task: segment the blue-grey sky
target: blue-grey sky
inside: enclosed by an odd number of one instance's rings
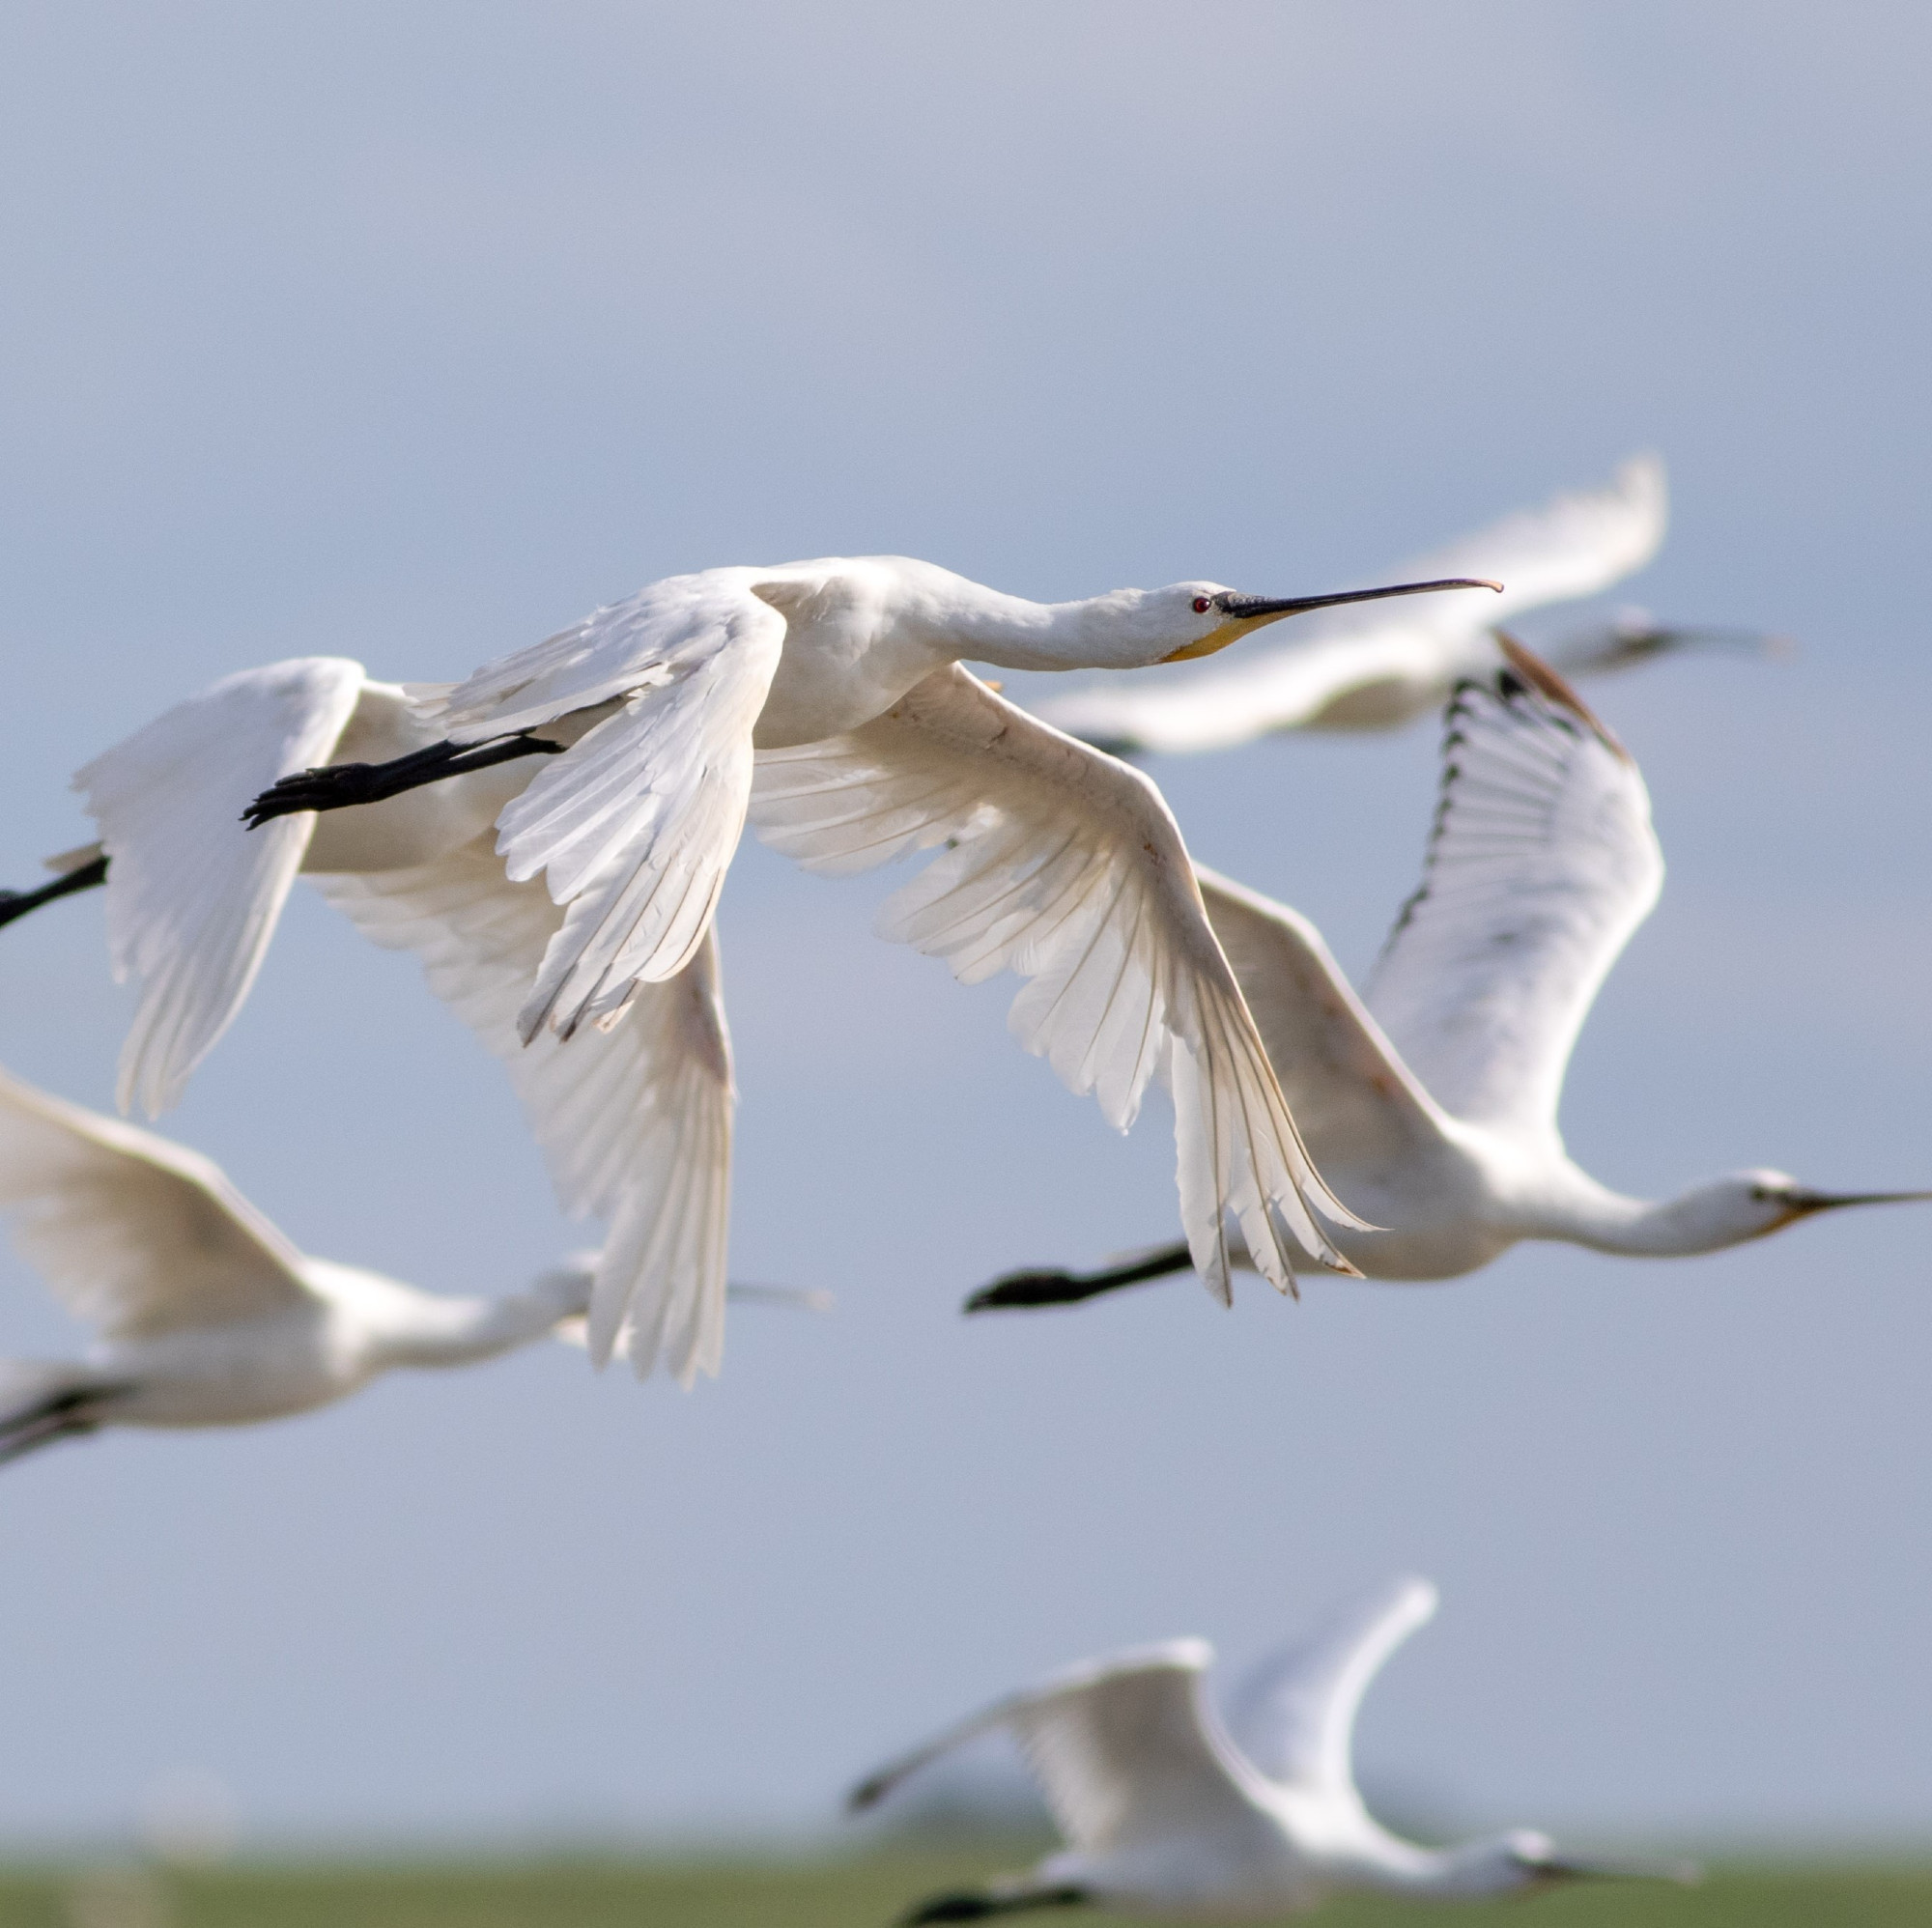
[[[1610,1182],[1659,1192],[1747,1163],[1851,1186],[1930,1181],[1924,643],[1931,29],[1910,5],[1535,4],[592,5],[66,5],[0,17],[0,615],[10,690],[0,856],[9,882],[90,833],[65,784],[87,756],[219,672],[298,653],[351,653],[384,676],[452,677],[665,572],[835,552],[905,551],[1041,597],[1203,576],[1274,592],[1334,587],[1653,445],[1672,463],[1674,534],[1634,593],[1671,616],[1776,624],[1803,639],[1795,665],[1684,662],[1599,688],[1650,778],[1671,879],[1584,1037],[1564,1115],[1573,1148]],[[1239,1663],[1348,1589],[1407,1568],[1441,1580],[1444,1613],[1391,1667],[1363,1716],[1364,1772],[1472,1820],[1652,1831],[1897,1832],[1932,1827],[1932,1654],[1924,1639],[1932,1318],[1922,1213],[1852,1214],[1726,1257],[1653,1267],[1538,1248],[1444,1289],[1312,1285],[1296,1307],[1249,1283],[1231,1316],[1184,1281],[1062,1316],[962,1323],[956,1302],[989,1272],[1172,1235],[1172,1138],[1160,1104],[1123,1143],[1007,1038],[1004,983],[970,991],[867,930],[890,878],[829,886],[748,847],[722,911],[742,1094],[733,1270],[837,1290],[835,1318],[738,1314],[719,1385],[641,1388],[558,1347],[449,1378],[399,1378],[330,1413],[221,1437],[107,1436],[0,1477],[0,1842],[126,1829],[145,1786],[183,1768],[226,1780],[254,1838],[814,1824],[881,1752],[1035,1672],[1120,1642],[1201,1631]],[[215,1157],[304,1247],[445,1290],[508,1290],[569,1245],[500,1075],[415,979],[299,893],[251,1005],[168,1127]],[[1435,776],[1432,727],[1378,741],[1281,741],[1154,770],[1203,858],[1308,910],[1359,970],[1414,877]],[[52,909],[0,940],[0,1061],[103,1107],[124,1019],[92,901]],[[44,1351],[71,1337],[12,1260],[0,1284],[0,1342]]]

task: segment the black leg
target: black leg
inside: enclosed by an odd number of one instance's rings
[[[91,863],[77,867],[30,892],[0,891],[0,927],[58,898],[102,885],[106,882],[109,859],[104,855]]]
[[[1185,1241],[1157,1249],[1121,1265],[1081,1275],[1061,1269],[1028,1269],[1009,1273],[969,1296],[962,1310],[970,1314],[986,1310],[1031,1308],[1073,1303],[1122,1288],[1192,1268],[1192,1258]]]
[[[102,1422],[99,1404],[102,1388],[65,1391],[17,1412],[0,1425],[0,1465],[65,1438],[84,1436],[98,1430]]]
[[[242,820],[250,830],[282,815],[377,803],[405,791],[527,755],[561,753],[563,746],[524,731],[479,746],[460,745],[448,740],[381,764],[354,763],[314,768],[284,778],[258,796],[243,812]]]
[[[1047,1888],[1024,1889],[1003,1894],[996,1891],[957,1891],[933,1897],[901,1917],[901,1928],[917,1928],[917,1924],[979,1919],[1046,1908],[1085,1905],[1092,1899],[1086,1891],[1071,1885]]]

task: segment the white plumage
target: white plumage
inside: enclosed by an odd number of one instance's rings
[[[710,921],[749,806],[755,757],[835,740],[815,767],[855,768],[843,746],[876,722],[864,755],[945,761],[944,795],[901,844],[958,836],[974,866],[985,949],[966,968],[1042,974],[1018,1012],[1027,1039],[1124,1121],[1152,1070],[1170,1078],[1178,1105],[1184,1221],[1209,1284],[1226,1295],[1225,1214],[1233,1211],[1262,1272],[1286,1289],[1295,1254],[1345,1267],[1310,1209],[1350,1220],[1309,1166],[1201,908],[1172,820],[1142,780],[998,704],[989,727],[959,720],[993,697],[953,667],[962,655],[1025,666],[1143,663],[1209,651],[1304,608],[1450,583],[1285,602],[1193,582],[1048,606],[1002,595],[925,563],[889,556],[720,570],[667,580],[452,686],[380,686],[340,659],[285,664],[225,679],[96,760],[79,778],[101,830],[116,970],[142,984],[123,1064],[122,1101],[166,1106],[241,1007],[297,868],[335,877],[328,893],[381,942],[420,952],[436,987],[510,1064],[566,1206],[611,1218],[590,1320],[595,1354],[621,1346],[644,1371],[660,1356],[684,1379],[718,1363],[724,1299],[731,1081]],[[958,949],[962,924],[935,901],[915,941]],[[1074,970],[1068,935],[1097,912],[1103,950]],[[1056,812],[1090,808],[1070,836]],[[1132,799],[1126,820],[1109,815],[1113,793]],[[1101,981],[1117,951],[1119,996]],[[900,786],[895,809],[922,808]]]
[[[1202,752],[1293,729],[1379,729],[1397,726],[1439,705],[1457,680],[1487,672],[1496,661],[1489,625],[1547,605],[1596,594],[1652,560],[1666,530],[1664,465],[1653,455],[1628,461],[1600,489],[1560,494],[1538,508],[1516,513],[1416,560],[1416,575],[1496,578],[1505,585],[1498,601],[1445,597],[1383,607],[1344,608],[1310,616],[1286,640],[1208,664],[1181,665],[1141,676],[1097,678],[1034,704],[1037,713],[1066,732],[1119,752]],[[1747,638],[1727,632],[1660,625],[1630,611],[1562,637],[1550,653],[1566,674],[1619,668],[1679,646]]]
[[[302,1255],[209,1160],[146,1131],[63,1102],[0,1071],[0,1199],[15,1246],[73,1316],[96,1329],[99,1341],[85,1362],[0,1362],[0,1460],[108,1425],[179,1428],[235,1425],[285,1416],[333,1403],[390,1368],[453,1366],[487,1359],[548,1335],[585,1308],[590,1276],[576,1264],[547,1274],[526,1293],[496,1299],[436,1296],[370,1271]]]
[[[1027,1873],[974,1890],[934,1897],[903,1917],[909,1923],[965,1919],[1078,1903],[1222,1918],[1300,1912],[1342,1890],[1362,1889],[1449,1900],[1514,1891],[1590,1874],[1688,1874],[1581,1862],[1557,1854],[1546,1836],[1521,1830],[1447,1849],[1427,1849],[1393,1835],[1371,1817],[1354,1784],[1350,1737],[1367,1685],[1397,1646],[1435,1611],[1436,1591],[1427,1580],[1402,1579],[1346,1609],[1310,1636],[1263,1662],[1236,1694],[1224,1725],[1205,1690],[1211,1650],[1204,1640],[1177,1640],[1083,1664],[980,1712],[867,1777],[849,1798],[855,1811],[874,1805],[921,1767],[974,1737],[1002,1728],[1018,1742],[1067,1845]]]
[[[1556,1120],[1565,1069],[1602,980],[1656,901],[1663,872],[1643,779],[1630,755],[1546,665],[1505,638],[1509,666],[1498,678],[1461,689],[1448,711],[1441,795],[1421,886],[1403,909],[1364,999],[1352,990],[1314,925],[1290,908],[1202,869],[1203,897],[1317,1167],[1374,1229],[1338,1226],[1335,1243],[1366,1277],[1411,1280],[1450,1278],[1488,1263],[1520,1239],[1556,1239],[1630,1256],[1682,1256],[1719,1250],[1835,1206],[1925,1198],[1925,1192],[1835,1194],[1808,1190],[1778,1171],[1731,1174],[1659,1204],[1605,1188],[1568,1158]],[[1009,1275],[974,1296],[974,1309],[1070,1302],[1191,1263],[1188,1246],[1144,1252],[1089,1275],[1037,1269]]]

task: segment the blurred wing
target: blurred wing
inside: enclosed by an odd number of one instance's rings
[[[1186,752],[1233,746],[1266,733],[1310,724],[1335,706],[1344,711],[1333,720],[1353,726],[1400,722],[1413,712],[1413,701],[1350,718],[1345,707],[1352,695],[1399,685],[1422,702],[1435,702],[1457,675],[1474,671],[1488,660],[1487,629],[1524,610],[1597,593],[1648,562],[1662,542],[1668,513],[1663,464],[1653,455],[1626,462],[1604,489],[1561,493],[1538,509],[1521,511],[1402,566],[1390,580],[1472,576],[1502,581],[1500,598],[1445,596],[1350,607],[1292,619],[1282,643],[1093,683],[1038,704],[1037,713],[1074,735],[1117,749]]]
[[[150,1339],[174,1331],[314,1307],[320,1302],[302,1281],[300,1254],[244,1199],[213,1162],[146,1131],[60,1101],[0,1071],[0,1207],[11,1216],[14,1243],[68,1310],[110,1340]]]
[[[1204,1641],[1180,1640],[1079,1667],[1036,1689],[1001,1701],[884,1768],[856,1789],[849,1803],[856,1809],[870,1806],[920,1767],[967,1741],[998,1727],[1014,1733],[1070,1846],[1094,1855],[1250,1821],[1256,1810],[1228,1757],[1204,1692],[1203,1673],[1212,1655]]]
[[[137,1100],[152,1118],[179,1101],[188,1078],[232,1022],[253,982],[315,825],[314,813],[295,814],[249,833],[240,819],[249,800],[282,777],[326,761],[356,703],[364,675],[359,664],[316,657],[233,674],[173,708],[86,766],[75,776],[110,861],[106,891],[107,928],[116,980],[134,978],[141,986],[136,1010],[121,1058],[116,1100],[124,1113]]]
[[[1532,1132],[1553,1132],[1567,1059],[1602,981],[1659,896],[1663,871],[1643,780],[1634,761],[1559,679],[1533,657],[1510,644],[1512,665],[1494,683],[1460,689],[1447,713],[1440,798],[1421,885],[1399,918],[1368,991],[1367,1004],[1428,1092],[1453,1117]]]
[[[1479,532],[1460,538],[1415,563],[1416,569],[1453,575],[1482,573],[1504,582],[1503,594],[1473,611],[1463,610],[1450,616],[1456,597],[1420,599],[1459,629],[1485,630],[1523,610],[1596,594],[1649,563],[1661,546],[1667,527],[1667,489],[1664,465],[1655,454],[1643,454],[1626,461],[1603,489],[1562,492],[1538,508],[1515,512]]]
[[[883,907],[879,933],[943,958],[969,984],[1009,967],[1031,980],[1011,1007],[1010,1029],[1028,1050],[1045,1057],[1072,1092],[1094,1093],[1107,1120],[1123,1130],[1135,1118],[1149,1076],[1162,1069],[1175,1100],[1181,1215],[1195,1265],[1224,1303],[1230,1296],[1224,1213],[1234,1211],[1259,1269],[1281,1290],[1293,1285],[1290,1240],[1335,1269],[1352,1271],[1317,1228],[1311,1206],[1343,1223],[1358,1223],[1330,1196],[1305,1152],[1237,984],[1209,926],[1179,833],[1156,788],[1138,772],[1063,736],[1010,704],[954,665],[930,675],[883,716],[838,739],[759,753],[751,819],[762,839],[817,871],[844,875],[944,841],[947,851]]]
[[[420,714],[461,742],[481,741],[622,697],[622,707],[544,766],[499,817],[497,849],[516,883],[545,873],[553,899],[568,908],[517,1017],[522,1036],[530,1038],[547,1024],[563,1035],[622,1007],[636,983],[671,979],[692,960],[706,931],[744,821],[753,765],[752,732],[777,667],[787,627],[781,614],[752,592],[753,571],[721,571],[661,581],[540,644],[485,667],[460,686],[422,693]]]
[[[610,1221],[592,1286],[589,1338],[599,1364],[619,1350],[646,1375],[660,1358],[687,1385],[700,1370],[715,1375],[722,1356],[733,1092],[715,936],[707,934],[684,971],[666,982],[641,983],[614,1015],[566,1039],[546,1032],[523,1045],[516,1017],[535,973],[565,917],[537,879],[511,884],[487,834],[435,861],[410,869],[314,878],[319,890],[376,944],[416,953],[430,987],[506,1066],[565,1210]]]
[[[1438,1596],[1432,1583],[1413,1577],[1402,1579],[1337,1614],[1310,1637],[1261,1662],[1236,1691],[1228,1718],[1228,1733],[1248,1761],[1270,1780],[1329,1794],[1353,1794],[1350,1735],[1365,1688],[1399,1645],[1435,1613]]]
[[[1196,877],[1216,936],[1238,981],[1294,1120],[1319,1165],[1334,1169],[1399,1166],[1440,1147],[1444,1122],[1439,1109],[1416,1082],[1350,985],[1314,924],[1297,913],[1196,864]]]

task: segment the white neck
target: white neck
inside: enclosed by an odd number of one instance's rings
[[[1052,670],[1146,666],[1195,641],[1199,631],[1177,631],[1171,606],[1156,601],[1153,592],[1127,588],[1074,602],[1042,605],[954,577],[945,582],[921,583],[912,617],[945,654],[1011,669]]]
[[[1732,1227],[1713,1221],[1708,1194],[1697,1188],[1666,1201],[1647,1201],[1613,1192],[1574,1167],[1568,1167],[1567,1183],[1546,1221],[1534,1214],[1527,1235],[1552,1237],[1619,1256],[1686,1257],[1720,1250],[1755,1235],[1756,1228]]]
[[[571,1308],[560,1308],[554,1294],[539,1290],[498,1298],[439,1298],[424,1294],[406,1324],[384,1334],[379,1347],[385,1365],[430,1368],[463,1365],[497,1356],[547,1337]]]

